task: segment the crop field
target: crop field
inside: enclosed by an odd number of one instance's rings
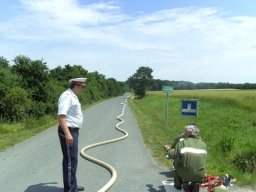
[[[171,167],[173,162],[165,158],[162,148],[164,144],[171,144],[173,139],[184,131],[184,126],[189,123],[196,123],[200,130],[200,134],[202,138],[206,143],[208,148],[207,167],[207,175],[220,175],[227,173],[232,175],[237,179],[237,183],[241,185],[249,185],[254,186],[256,183],[256,90],[178,90],[168,94],[168,101],[167,94],[162,92],[147,92],[146,96],[142,99],[137,100],[130,98],[129,103],[136,116],[137,121],[141,130],[145,144],[151,149],[154,157],[162,164]],[[181,116],[181,103],[182,99],[198,99],[198,117]],[[166,118],[166,114],[168,114],[168,118]],[[166,123],[166,119],[168,119],[168,123]],[[166,106],[168,103],[168,109]]]

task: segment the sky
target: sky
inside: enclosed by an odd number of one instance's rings
[[[153,78],[162,80],[187,81],[197,83],[201,82],[250,83],[256,83],[256,0],[250,0],[0,0],[0,55],[8,60],[12,64],[15,57],[19,55],[23,55],[35,60],[41,59],[46,62],[49,69],[53,69],[59,66],[63,67],[68,64],[73,65],[80,65],[89,72],[98,72],[108,78],[113,78],[119,81],[125,81],[135,73],[141,67],[150,67],[153,71]]]

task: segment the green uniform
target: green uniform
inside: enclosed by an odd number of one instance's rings
[[[176,144],[183,139],[184,139],[184,134],[180,134],[182,135],[177,136],[174,140],[171,146],[171,149],[175,149]]]
[[[205,175],[205,166],[207,153],[207,149],[206,145],[199,137],[191,136],[189,138],[185,138],[180,140],[176,145],[174,150],[169,151],[168,154],[171,159],[174,159],[174,165],[175,171],[174,180],[177,185],[181,185],[184,182],[198,182],[202,180]]]

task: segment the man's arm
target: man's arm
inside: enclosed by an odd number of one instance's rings
[[[66,139],[66,143],[69,145],[73,143],[73,137],[70,132],[68,128],[66,120],[65,115],[60,115],[59,114],[58,119],[59,124],[63,131]]]
[[[170,148],[170,146],[168,145],[164,145],[164,147],[163,147],[166,154],[169,159],[175,159],[176,157],[176,153],[175,149]]]

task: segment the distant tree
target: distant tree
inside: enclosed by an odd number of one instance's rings
[[[121,83],[116,81],[114,78],[110,78],[106,80],[107,90],[108,96],[117,96],[124,92]]]
[[[105,76],[101,74],[96,71],[94,72],[88,73],[87,78],[87,82],[86,91],[81,95],[82,97],[82,99],[86,100],[86,98],[89,102],[92,101],[96,101],[100,99],[108,97],[108,90],[106,82]]]
[[[153,70],[151,68],[147,67],[140,67],[132,76],[128,78],[128,83],[130,87],[134,90],[134,93],[136,97],[141,98],[145,96],[146,90],[152,83],[153,78],[152,74]]]

